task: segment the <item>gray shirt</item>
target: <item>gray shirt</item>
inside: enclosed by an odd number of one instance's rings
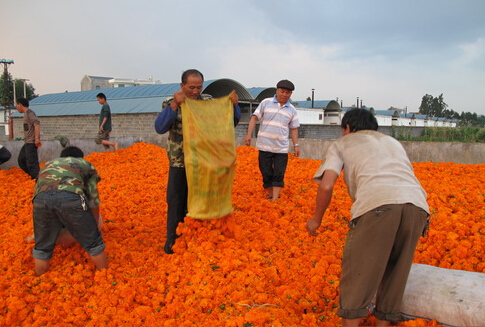
[[[34,125],[36,125],[40,124],[40,122],[37,117],[35,113],[35,112],[30,109],[26,109],[28,110],[24,113],[23,121],[24,137],[25,143],[35,143],[35,132]]]
[[[397,204],[412,203],[429,213],[429,207],[427,203],[427,194],[414,174],[413,168],[402,145],[394,138],[375,131],[366,130],[348,134],[337,140],[330,146],[320,167],[314,177],[315,181],[321,181],[325,170],[332,170],[339,175],[344,169],[344,180],[347,186],[349,194],[353,202],[351,209],[351,219],[357,218],[369,211],[386,204]]]

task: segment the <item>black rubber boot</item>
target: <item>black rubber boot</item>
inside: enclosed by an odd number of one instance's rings
[[[164,248],[164,252],[167,254],[172,254],[174,253],[172,249],[172,248],[175,242],[176,237],[172,236],[171,237],[167,237],[166,244],[165,242]]]

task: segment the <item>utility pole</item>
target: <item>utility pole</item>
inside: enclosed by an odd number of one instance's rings
[[[311,104],[311,108],[314,108],[314,93],[315,89],[313,88],[311,89],[312,93]]]
[[[9,89],[8,83],[5,83],[4,86],[4,90],[3,90],[5,95],[4,100],[2,104],[4,108],[4,121],[10,125],[10,109],[9,107],[10,105],[8,97]],[[9,65],[14,64],[14,61],[9,59],[0,59],[0,63],[3,64],[4,68],[4,74],[6,79],[5,82],[9,81],[8,80],[8,69]],[[9,133],[9,137],[11,140],[12,136],[11,133]],[[9,129],[11,129],[10,126]]]
[[[18,79],[23,82],[23,88],[24,98],[27,98],[26,89],[26,81],[29,81],[29,79]],[[17,99],[14,99],[14,103],[16,100]]]

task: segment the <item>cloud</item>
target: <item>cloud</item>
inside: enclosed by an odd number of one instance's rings
[[[485,73],[485,37],[483,38],[478,38],[475,42],[469,43],[463,43],[458,46],[461,51],[461,54],[455,64],[459,67],[467,66],[479,70],[483,73]]]
[[[314,87],[316,99],[338,98],[352,105],[358,96],[369,106],[385,109],[391,106],[417,108],[423,95],[427,93],[436,96],[443,93],[447,103],[455,110],[485,112],[485,108],[478,96],[485,88],[485,0],[410,0],[403,2],[375,0],[289,0],[243,1],[209,0],[204,2],[168,0],[159,1],[145,0],[135,4],[127,0],[85,1],[66,4],[63,0],[47,0],[40,2],[18,0],[8,2],[4,9],[9,13],[0,22],[0,29],[11,31],[2,38],[2,57],[16,60],[9,70],[16,78],[29,78],[39,94],[80,90],[80,79],[86,74],[91,75],[133,78],[146,78],[150,76],[167,83],[178,82],[182,71],[189,68],[199,68],[208,79],[231,78],[247,86],[273,86],[281,78],[291,79],[296,85],[293,99],[304,100]]]

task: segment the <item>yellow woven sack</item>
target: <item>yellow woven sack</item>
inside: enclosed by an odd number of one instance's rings
[[[188,217],[199,219],[218,219],[231,213],[233,209],[231,195],[236,165],[235,134],[233,116],[233,104],[227,95],[226,97],[205,101],[186,98],[185,103],[181,104],[182,116],[184,157],[188,188]]]

